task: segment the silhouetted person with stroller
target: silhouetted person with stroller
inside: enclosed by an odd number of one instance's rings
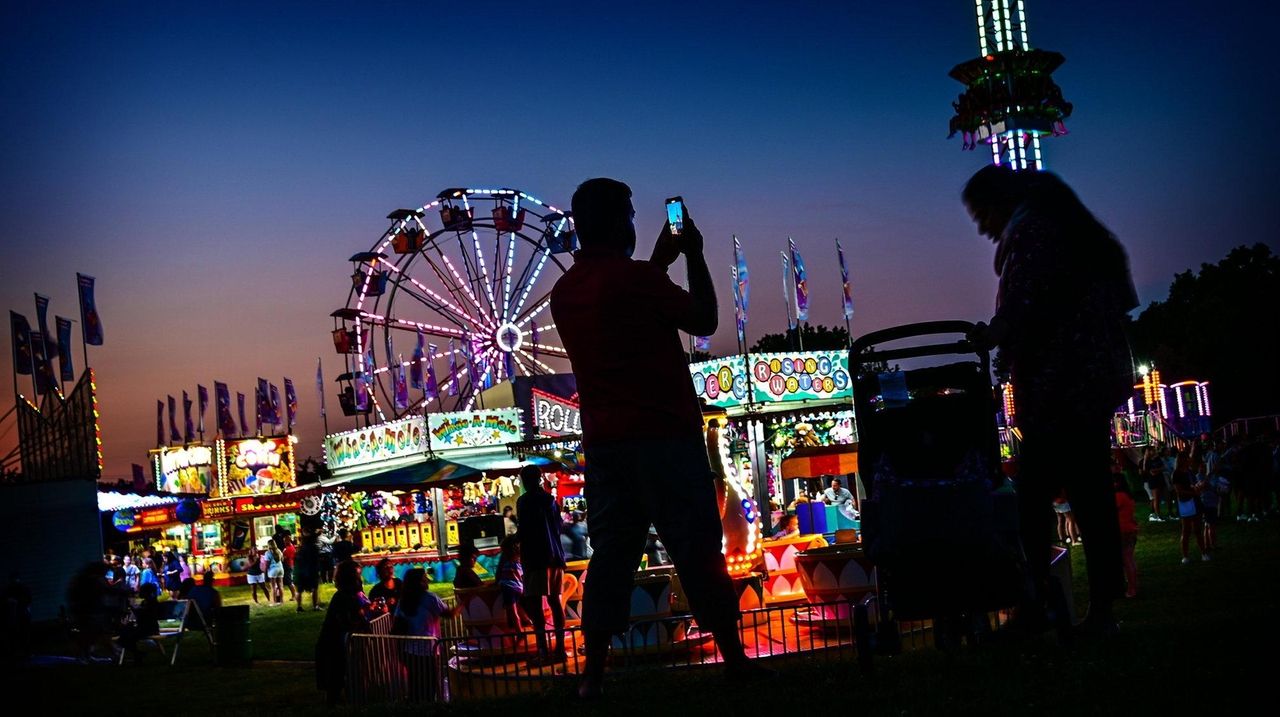
[[[580,395],[590,541],[594,548],[586,579],[583,612],[586,663],[578,695],[588,698],[600,695],[611,636],[627,630],[634,572],[644,551],[649,525],[654,524],[669,552],[700,627],[713,633],[730,676],[749,679],[770,672],[746,659],[737,633],[738,605],[721,550],[722,535],[714,485],[703,437],[701,411],[691,385],[680,330],[696,335],[711,335],[718,324],[715,292],[703,253],[703,239],[692,219],[686,216],[678,239],[665,223],[649,261],[633,260],[636,238],[630,187],[615,180],[600,177],[580,184],[571,202],[580,247],[572,268],[559,279],[551,294],[551,311],[574,370]],[[688,292],[668,279],[667,268],[682,254],[687,258]],[[646,376],[642,391],[627,377]]]
[[[999,278],[996,312],[988,325],[981,323],[969,338],[982,345],[1000,347],[999,361],[1010,369],[1022,441],[1017,482],[1022,534],[1034,591],[1029,604],[1020,613],[1020,623],[1033,629],[1044,626],[1044,609],[1050,594],[1048,564],[1054,524],[1052,504],[1054,494],[1065,487],[1084,541],[1090,596],[1089,613],[1080,627],[1089,632],[1111,634],[1117,630],[1110,603],[1124,592],[1120,537],[1110,474],[1110,420],[1115,410],[1132,392],[1133,366],[1125,331],[1126,314],[1138,304],[1124,250],[1112,233],[1094,217],[1062,179],[1048,172],[1018,172],[994,164],[975,173],[963,190],[962,198],[980,233],[996,243],[995,271]]]

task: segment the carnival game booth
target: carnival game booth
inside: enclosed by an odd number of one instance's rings
[[[511,456],[506,446],[524,440],[523,413],[515,407],[459,412],[437,413],[410,417],[331,435],[326,438],[326,458],[332,477],[325,486],[341,488],[350,498],[353,511],[353,539],[360,549],[355,559],[363,566],[366,582],[373,582],[374,566],[385,557],[391,560],[398,575],[411,567],[423,567],[435,581],[452,581],[458,546],[466,539],[480,549],[479,567],[491,571],[496,565],[498,546],[507,529],[500,515],[503,507],[513,506],[520,490],[516,475],[526,463]]]
[[[189,554],[193,574],[212,569],[219,584],[237,584],[243,581],[249,549],[263,549],[279,529],[297,535],[299,515],[308,503],[319,504],[319,490],[297,486],[294,446],[298,437],[291,435],[216,439],[212,446],[194,443],[177,446],[164,446],[149,452],[157,491],[180,498],[164,516],[141,512],[134,522],[155,523],[164,519],[159,545]]]

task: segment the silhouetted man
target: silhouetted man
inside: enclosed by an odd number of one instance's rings
[[[551,664],[565,661],[564,644],[564,616],[561,591],[566,563],[560,536],[560,516],[554,497],[542,488],[542,471],[535,465],[526,465],[521,469],[520,476],[525,492],[517,499],[516,512],[519,517],[516,534],[519,538],[524,572],[524,589],[522,599],[526,613],[534,623],[538,654],[534,663]],[[549,651],[543,614],[543,600],[544,596],[551,614],[555,635],[555,650]]]
[[[630,187],[615,180],[600,177],[580,184],[571,202],[580,247],[572,268],[561,277],[551,294],[551,311],[574,370],[580,395],[590,539],[594,548],[585,587],[583,623],[587,659],[579,695],[592,698],[600,693],[611,635],[627,630],[634,572],[643,553],[650,524],[655,525],[678,572],[700,627],[713,633],[731,676],[747,677],[769,672],[746,660],[737,632],[738,606],[721,550],[722,535],[715,492],[703,437],[701,411],[692,387],[679,330],[700,336],[714,333],[718,318],[713,284],[704,258],[702,236],[688,215],[678,239],[665,224],[648,262],[631,259],[636,242]],[[686,256],[689,292],[670,281],[665,271],[682,252]]]

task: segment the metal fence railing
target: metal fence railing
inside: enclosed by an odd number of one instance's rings
[[[580,628],[566,629],[564,661],[544,664],[532,659],[536,654],[534,633],[466,634],[460,622],[442,621],[442,638],[410,637],[385,634],[354,634],[348,642],[348,696],[351,703],[457,701],[541,691],[558,681],[576,678],[584,666]],[[790,658],[830,661],[858,659],[866,667],[872,656],[876,630],[886,627],[892,628],[894,649],[918,649],[931,643],[929,621],[878,625],[873,597],[860,603],[792,604],[743,611],[739,627],[741,641],[749,658],[781,661]],[[633,622],[627,632],[614,638],[610,669],[615,671],[693,669],[721,662],[711,635],[701,631],[690,616],[677,614]]]

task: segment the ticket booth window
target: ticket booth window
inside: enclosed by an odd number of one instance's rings
[[[259,516],[254,518],[253,526],[254,532],[255,544],[259,550],[266,549],[268,543],[275,531],[276,525],[276,516]]]
[[[200,553],[205,554],[215,553],[221,550],[223,546],[222,541],[222,532],[220,523],[205,523],[200,524],[196,535],[197,541],[197,548]]]

